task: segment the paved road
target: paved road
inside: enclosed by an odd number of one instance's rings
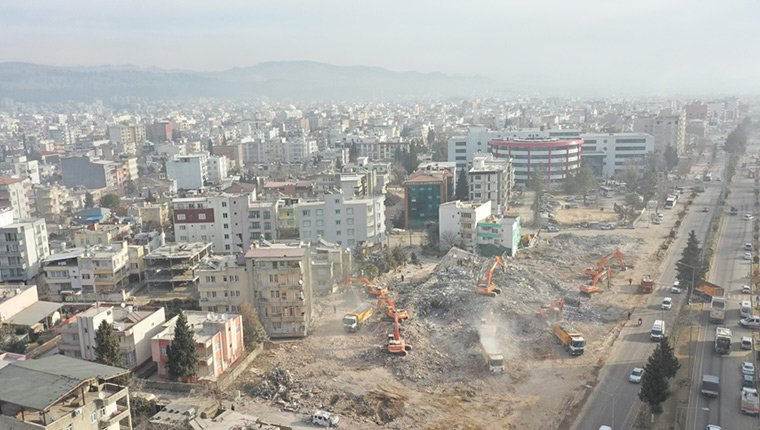
[[[641,316],[645,322],[642,327],[631,325],[624,327],[601,371],[596,385],[586,387],[592,390],[579,415],[571,428],[575,430],[596,430],[602,425],[610,425],[615,430],[632,428],[640,408],[638,396],[640,386],[628,382],[628,376],[632,368],[644,366],[656,344],[649,339],[649,332],[655,319],[664,319],[666,323],[666,334],[668,334],[676,312],[662,311],[660,306],[663,298],[667,296],[674,297],[673,309],[680,307],[686,295],[672,295],[667,291],[675,280],[675,265],[686,243],[689,231],[694,230],[701,242],[705,239],[709,221],[721,191],[722,182],[704,183],[706,191],[698,195],[683,222],[680,232],[663,261],[660,268],[661,277],[655,280],[657,288],[632,316],[632,322]],[[681,207],[679,203],[673,211],[664,210],[665,217],[674,217]],[[720,177],[723,172],[722,166],[713,169],[713,177]],[[693,167],[692,172],[702,172],[705,166],[700,165]],[[716,162],[716,166],[722,164],[720,157]],[[701,212],[706,206],[710,212]]]
[[[751,335],[750,331],[738,325],[739,315],[739,303],[743,300],[751,300],[750,295],[741,294],[741,286],[749,283],[750,262],[743,260],[743,244],[752,241],[752,222],[743,220],[743,214],[754,212],[754,180],[746,178],[740,168],[731,187],[731,192],[727,200],[727,205],[736,207],[740,211],[738,216],[724,216],[716,244],[716,253],[711,271],[708,277],[710,281],[724,287],[728,298],[728,305],[725,322],[721,324],[710,324],[709,319],[709,305],[704,305],[702,311],[694,311],[694,316],[699,323],[699,333],[691,347],[696,353],[691,375],[691,382],[686,429],[703,429],[708,424],[720,425],[724,429],[757,429],[760,422],[757,418],[741,414],[739,393],[741,385],[740,362],[751,360],[751,352],[738,349],[738,342],[742,336]],[[730,354],[722,356],[714,352],[714,341],[715,329],[718,325],[732,329],[734,343]],[[709,399],[700,395],[700,382],[703,374],[720,376],[720,394],[717,399]],[[750,146],[748,152],[760,149],[760,145]]]

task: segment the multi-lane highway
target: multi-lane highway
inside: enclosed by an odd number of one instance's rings
[[[632,321],[642,316],[644,323],[642,328],[630,323],[623,329],[600,372],[597,384],[587,386],[591,393],[571,428],[579,430],[596,430],[602,425],[607,425],[616,430],[633,428],[641,404],[638,398],[640,385],[628,383],[628,376],[633,367],[643,367],[655,346],[648,335],[655,319],[665,319],[668,335],[682,301],[686,300],[686,294],[672,295],[667,290],[675,280],[675,266],[686,243],[689,231],[694,230],[701,243],[706,236],[709,223],[720,195],[722,186],[721,182],[705,182],[705,191],[697,196],[689,212],[682,222],[679,235],[672,245],[660,267],[661,276],[656,280],[658,288],[645,301],[632,316]],[[673,311],[662,311],[660,306],[662,299],[667,296],[674,298]],[[720,156],[713,170],[714,177],[718,178],[724,173]],[[698,165],[693,168],[692,173],[702,172],[706,165]],[[666,216],[675,217],[679,207],[672,211],[664,211]]]
[[[719,229],[711,269],[707,279],[725,288],[728,304],[725,322],[721,324],[710,324],[709,319],[709,304],[704,305],[703,310],[694,310],[692,317],[697,323],[698,332],[691,346],[694,359],[691,369],[691,382],[687,415],[685,429],[703,429],[708,424],[718,425],[725,429],[756,429],[760,422],[757,417],[752,417],[740,414],[741,362],[751,360],[751,352],[739,348],[738,342],[742,336],[752,335],[750,331],[739,326],[739,305],[742,300],[752,300],[751,295],[741,293],[741,286],[749,283],[750,262],[743,259],[744,252],[743,245],[748,242],[752,242],[752,220],[745,220],[744,214],[754,213],[754,180],[747,178],[742,169],[737,170],[726,205],[738,208],[740,213],[735,216],[725,215]],[[730,354],[721,356],[714,351],[715,327],[729,327],[733,333],[733,342]],[[700,394],[700,382],[704,374],[714,375],[720,377],[720,392],[717,398],[706,398]],[[750,151],[757,150],[758,146],[750,146]]]

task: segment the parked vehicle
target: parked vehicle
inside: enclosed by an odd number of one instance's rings
[[[760,399],[757,390],[754,388],[743,387],[741,391],[741,412],[746,414],[755,415],[760,413]]]
[[[740,302],[740,315],[745,318],[751,316],[752,312],[752,305],[750,301],[745,301]]]
[[[742,375],[742,387],[753,388],[755,388],[755,381],[754,376],[746,375]]]
[[[743,255],[743,260],[748,261],[752,260],[752,253],[750,252],[745,252]]]
[[[312,416],[312,423],[325,427],[332,428],[337,426],[341,418],[336,414],[332,413],[322,410],[316,410]]]
[[[753,248],[752,244],[748,242],[749,243],[745,243],[743,249],[746,251],[752,251],[753,249]]]
[[[746,221],[750,221],[753,220],[753,215],[751,214],[745,214],[744,216],[744,220]]]
[[[743,375],[749,375],[754,376],[755,372],[755,368],[753,363],[751,362],[743,362],[741,365],[741,371]]]
[[[760,316],[753,316],[755,315],[741,319],[739,323],[739,324],[744,327],[754,329],[760,329]]]
[[[753,341],[752,337],[746,336],[742,336],[741,339],[740,344],[740,348],[743,350],[751,350],[753,345]]]
[[[551,225],[548,225],[546,231],[549,232],[559,232],[560,230],[558,226],[553,224],[549,224]]]
[[[751,294],[752,292],[751,286],[747,285],[743,285],[742,288],[742,294]]]
[[[635,367],[637,368],[632,369],[632,370],[629,376],[629,382],[636,383],[636,384],[640,383],[644,372],[644,368]]]

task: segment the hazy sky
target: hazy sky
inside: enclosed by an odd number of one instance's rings
[[[760,85],[760,0],[625,0],[582,0],[462,1],[426,0],[341,1],[327,0],[293,1],[150,0],[68,1],[0,0],[0,61],[18,61],[58,65],[127,64],[198,70],[216,70],[278,60],[311,60],[341,65],[373,65],[395,70],[439,71],[444,73],[488,76],[510,84],[558,88],[663,91],[757,91]]]

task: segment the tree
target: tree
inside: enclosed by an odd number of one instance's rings
[[[92,194],[88,192],[86,192],[85,197],[85,208],[90,208],[94,207],[94,198]]]
[[[658,345],[653,353],[662,370],[663,376],[668,379],[674,378],[680,368],[680,362],[675,356],[674,351],[669,341],[669,337],[663,336]]]
[[[169,374],[172,379],[187,378],[196,376],[197,372],[197,353],[193,330],[188,325],[187,318],[184,313],[180,312],[176,322],[173,339],[167,350]]]
[[[248,348],[252,348],[267,341],[268,340],[268,336],[261,323],[256,311],[252,305],[247,302],[243,302],[240,306],[239,312],[242,318],[244,341]]]
[[[354,161],[355,163],[358,157],[358,148],[356,142],[352,142],[352,143],[349,148],[349,161],[353,163]]]
[[[568,195],[573,195],[579,193],[578,181],[577,180],[577,175],[572,174],[568,174],[563,184],[563,191]]]
[[[530,173],[526,186],[529,190],[533,191],[538,195],[542,194],[546,189],[546,176],[541,168],[534,168]]]
[[[682,253],[682,258],[676,264],[676,276],[681,285],[688,286],[690,289],[703,281],[709,267],[704,260],[703,255],[703,251],[696,236],[695,230],[692,230],[689,234],[687,244]]]
[[[670,393],[667,379],[663,371],[662,366],[655,357],[655,352],[649,358],[647,364],[644,369],[641,382],[641,388],[638,395],[641,400],[649,405],[652,412],[657,413],[663,412],[661,404],[669,397]]]
[[[469,200],[469,194],[468,177],[466,169],[461,169],[458,176],[456,185],[455,189],[456,189],[454,196],[456,200],[460,200],[465,201]]]
[[[574,176],[574,180],[579,192],[583,195],[584,199],[584,205],[586,202],[586,197],[589,191],[594,189],[598,187],[597,181],[592,169],[588,166],[584,166],[579,169]]]
[[[121,199],[118,195],[113,193],[109,193],[101,197],[100,202],[100,206],[111,209],[115,209],[119,207],[121,203]]]
[[[130,180],[125,183],[125,194],[128,196],[133,196],[137,194],[138,190],[136,185],[134,181]]]
[[[621,178],[625,181],[627,190],[633,192],[637,189],[639,180],[640,180],[641,176],[639,168],[632,160],[628,160],[625,164],[623,173]]]
[[[671,170],[678,165],[678,157],[676,149],[671,145],[667,145],[664,151],[663,157],[665,162],[666,169]]]
[[[437,249],[439,242],[439,224],[436,222],[431,222],[425,227],[426,233],[426,244],[428,248],[433,249]]]
[[[410,256],[410,263],[414,265],[418,265],[419,264],[419,260],[416,253],[414,252],[412,252]]]
[[[395,264],[395,266],[399,266],[407,263],[407,257],[403,250],[400,246],[396,246],[392,249],[392,253]]]
[[[457,234],[451,231],[448,231],[443,233],[439,239],[439,246],[442,251],[448,252],[452,248],[459,245],[461,242],[461,240]]]
[[[145,200],[149,203],[154,203],[156,200],[152,192],[152,190],[148,189],[148,194]]]
[[[106,365],[118,367],[123,367],[123,363],[118,340],[114,332],[113,326],[105,320],[103,320],[98,327],[95,337],[95,348],[96,362]]]

